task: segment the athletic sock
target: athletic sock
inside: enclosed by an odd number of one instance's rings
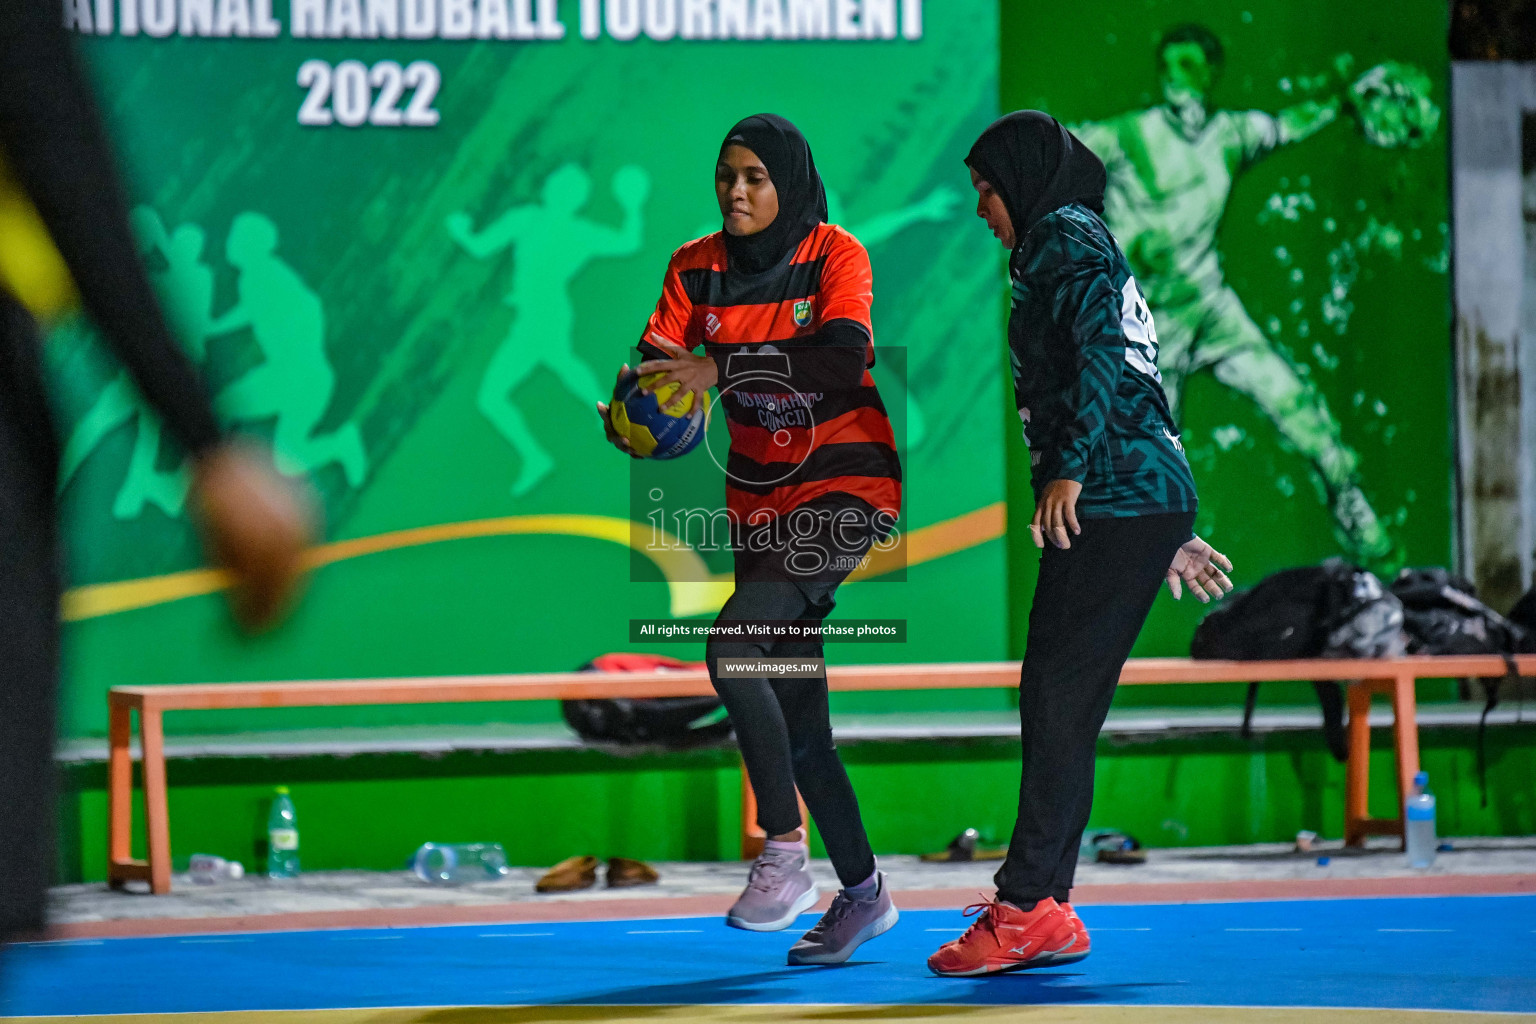
[[[845,887],[844,891],[847,896],[855,901],[866,902],[874,900],[879,895],[879,873],[877,868],[866,880],[854,886]]]

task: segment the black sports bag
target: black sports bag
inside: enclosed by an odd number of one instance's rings
[[[587,699],[562,701],[562,714],[569,726],[586,740],[624,744],[656,744],[687,747],[721,741],[731,736],[731,724],[721,713],[724,707],[716,696],[692,697]],[[659,655],[622,653],[601,655],[581,667],[580,671],[632,672],[705,667],[702,663],[692,664]]]

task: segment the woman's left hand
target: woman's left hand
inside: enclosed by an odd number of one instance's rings
[[[1075,503],[1082,489],[1082,483],[1067,479],[1055,479],[1046,485],[1036,506],[1030,527],[1036,547],[1044,549],[1046,537],[1058,548],[1069,549],[1071,545],[1069,533],[1074,536],[1081,532],[1075,512]]]
[[[1187,584],[1190,591],[1201,603],[1208,603],[1213,598],[1219,599],[1234,588],[1227,574],[1233,567],[1231,561],[1196,535],[1178,549],[1166,576],[1167,586],[1176,601],[1182,596],[1182,584]]]
[[[659,390],[674,381],[681,386],[668,405],[682,401],[685,396],[692,395],[696,404],[693,408],[700,408],[710,388],[718,383],[718,369],[714,360],[707,356],[696,355],[680,346],[653,333],[650,337],[652,343],[671,355],[670,359],[647,360],[639,364],[637,370],[643,376],[659,372],[665,374],[642,391],[647,393]]]

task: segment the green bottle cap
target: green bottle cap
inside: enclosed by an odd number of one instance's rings
[[[275,788],[275,793],[281,795],[289,795],[289,787],[285,786],[279,786]]]

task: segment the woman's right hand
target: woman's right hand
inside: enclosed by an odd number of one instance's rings
[[[609,413],[609,405],[599,401],[595,406],[602,421],[606,437],[610,443],[632,457],[637,459],[642,457],[634,452],[628,440],[621,435],[614,429]],[[618,372],[616,379],[621,379],[630,369],[626,363]]]

